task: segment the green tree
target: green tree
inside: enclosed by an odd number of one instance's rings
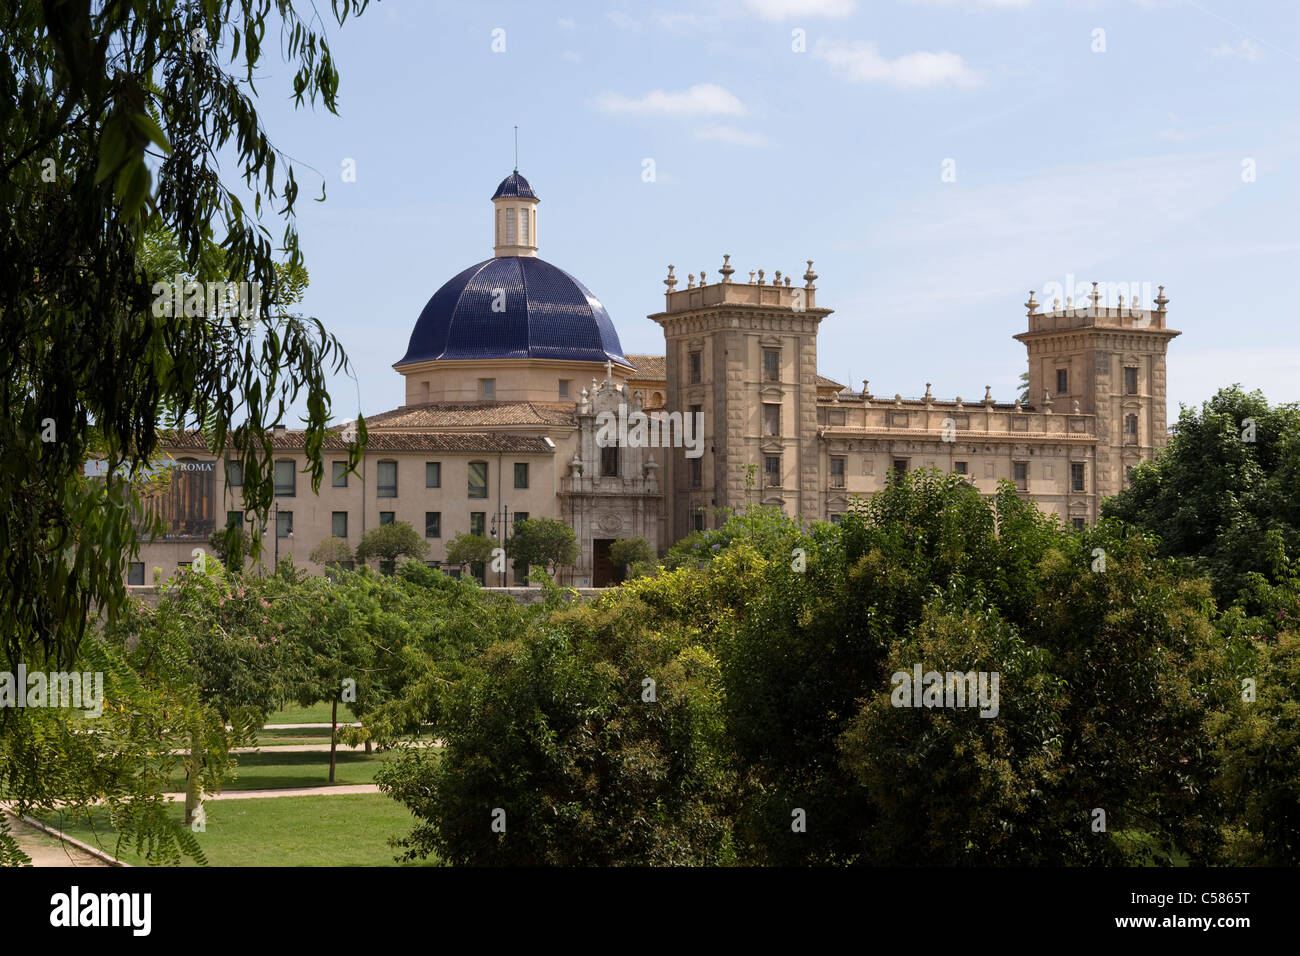
[[[354,560],[353,551],[344,538],[331,537],[324,538],[310,553],[309,560],[316,564],[326,566],[342,566]]]
[[[497,545],[495,541],[487,536],[465,532],[455,535],[446,545],[446,564],[453,566],[469,565],[476,577],[482,575],[484,565],[491,560]]]
[[[1225,826],[1225,862],[1236,865],[1296,866],[1300,861],[1300,704],[1295,693],[1300,684],[1300,636],[1292,629],[1258,649],[1257,665],[1249,676],[1252,700],[1244,701],[1241,694],[1209,720],[1209,728],[1222,770],[1214,785],[1231,810]]]
[[[693,641],[695,631],[686,621],[666,625],[656,605],[680,601],[681,578],[635,581],[601,601],[565,609],[552,605],[543,621],[519,635],[500,634],[444,692],[435,731],[448,742],[437,754],[427,749],[407,751],[376,774],[381,788],[410,808],[421,822],[402,843],[411,859],[433,853],[454,864],[499,865],[726,864],[733,861],[726,804],[735,787],[725,759],[718,662]]]
[[[508,542],[507,550],[511,558],[516,564],[525,568],[536,566],[541,567],[553,578],[560,567],[572,565],[578,559],[579,551],[575,533],[569,525],[562,521],[546,518],[530,518],[517,523]]]
[[[428,545],[408,522],[395,521],[386,525],[381,525],[365,533],[356,549],[356,560],[364,563],[375,557],[379,558],[386,573],[391,574],[395,568],[397,559],[403,557],[417,559],[422,558],[428,553]]]
[[[303,19],[290,1],[219,0],[178,10],[173,2],[9,4],[0,15],[0,132],[0,316],[0,381],[0,500],[14,504],[0,511],[0,615],[5,621],[0,666],[39,660],[67,664],[75,661],[93,609],[111,620],[124,609],[127,564],[138,552],[130,476],[156,456],[165,422],[199,422],[209,428],[213,453],[229,452],[244,464],[244,498],[252,512],[265,516],[273,496],[271,425],[282,422],[289,401],[306,395],[306,448],[314,488],[324,475],[320,451],[330,413],[326,376],[348,367],[342,349],[317,320],[273,312],[278,256],[263,218],[263,203],[286,220],[279,250],[291,266],[301,261],[292,217],[299,190],[293,169],[271,142],[252,99],[254,77],[268,68],[262,44],[268,19],[281,28],[279,51],[295,67],[292,86],[296,101],[336,108],[339,77],[316,12]],[[191,273],[205,280],[258,283],[260,318],[166,315],[147,266],[145,237],[155,230],[175,236]],[[95,776],[82,747],[62,752],[82,765],[58,768],[47,752],[41,774],[53,781]],[[18,787],[32,787],[30,772],[9,764],[22,751],[7,722],[0,732],[0,758]],[[81,467],[93,455],[108,462],[105,481],[86,480]],[[339,22],[365,8],[364,0],[341,0],[332,7]],[[209,240],[222,246],[222,274],[200,257]],[[348,459],[359,461],[364,426]]]
[[[1186,559],[1210,576],[1219,605],[1225,607],[1236,601],[1254,572],[1275,583],[1291,577],[1300,567],[1300,408],[1294,405],[1270,406],[1260,392],[1245,393],[1236,385],[1222,390],[1199,408],[1184,408],[1168,445],[1154,461],[1136,466],[1129,487],[1105,502],[1102,513],[1148,529],[1160,536],[1162,554]]]
[[[630,569],[652,567],[656,558],[655,552],[643,537],[617,539],[610,547],[610,561],[618,571],[621,578],[627,576]]]
[[[246,528],[241,526],[214,531],[209,537],[208,544],[229,573],[238,573],[243,570],[246,557],[252,553],[252,540]]]

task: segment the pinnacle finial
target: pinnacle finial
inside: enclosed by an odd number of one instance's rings
[[[668,288],[668,292],[672,292],[674,289],[678,281],[674,274],[674,267],[671,263],[668,267],[668,276],[663,282]]]
[[[764,285],[765,283],[764,274],[765,276],[764,270],[760,268],[758,271],[758,285]]]
[[[819,276],[812,270],[813,260],[807,260],[808,269],[803,276],[805,280],[805,289],[810,290],[815,290],[813,283]]]
[[[719,271],[723,278],[723,284],[731,284],[731,275],[735,272],[734,268],[730,266],[729,260],[730,258],[729,254],[724,254],[724,265]]]
[[[1031,290],[1029,294],[1029,298],[1025,305],[1028,311],[1028,315],[1032,316],[1036,313],[1039,304],[1035,299],[1035,291]]]
[[[1157,311],[1162,313],[1166,311],[1166,306],[1169,300],[1164,294],[1164,285],[1159,286],[1159,292],[1155,302],[1157,306]]]
[[[1098,282],[1093,281],[1092,284],[1092,292],[1088,295],[1092,303],[1092,307],[1095,308],[1102,297],[1100,292],[1098,290]]]

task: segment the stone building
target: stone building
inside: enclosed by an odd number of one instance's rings
[[[515,170],[493,194],[494,256],[462,271],[436,291],[415,323],[405,355],[393,366],[405,379],[405,404],[367,417],[369,445],[356,474],[345,473],[342,427],[325,442],[326,476],[318,495],[309,492],[301,431],[277,430],[271,438],[277,454],[275,509],[264,529],[268,553],[290,553],[299,566],[326,536],[340,537],[354,547],[369,528],[392,521],[406,521],[426,535],[432,564],[444,561],[446,540],[467,530],[502,539],[520,517],[557,517],[573,526],[582,552],[570,582],[600,586],[612,581],[608,549],[617,538],[644,537],[658,552],[693,530],[716,526],[728,509],[766,503],[807,520],[838,520],[855,496],[881,490],[890,473],[928,467],[961,474],[987,495],[1009,479],[1041,508],[1078,527],[1096,520],[1101,500],[1124,487],[1129,467],[1152,456],[1166,441],[1165,353],[1170,339],[1163,286],[1152,308],[1102,304],[1095,286],[1088,302],[1026,303],[1028,328],[1013,337],[1027,348],[1030,402],[996,400],[989,389],[975,400],[910,397],[851,390],[817,373],[817,329],[834,312],[818,305],[811,260],[801,279],[758,271],[739,283],[726,256],[714,282],[690,272],[684,289],[670,265],[663,310],[648,316],[664,330],[664,355],[624,355],[615,326],[597,297],[573,276],[539,258],[538,196]],[[167,538],[143,545],[129,580],[139,584],[191,561],[218,523],[244,521],[239,462],[217,463],[198,435],[185,435],[166,450],[176,463],[172,485],[157,504],[172,522]],[[636,428],[611,435],[600,423],[620,416],[658,421],[703,424],[695,444],[638,440]]]

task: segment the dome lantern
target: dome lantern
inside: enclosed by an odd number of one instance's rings
[[[537,208],[539,201],[530,184],[516,169],[501,182],[492,198],[494,206],[494,257],[516,256],[538,256],[538,235]]]

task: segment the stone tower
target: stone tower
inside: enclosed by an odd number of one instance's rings
[[[703,414],[703,456],[689,459],[682,448],[665,449],[666,545],[695,530],[719,525],[716,508],[739,509],[751,502],[779,505],[787,514],[819,519],[821,486],[817,410],[817,333],[820,322],[832,310],[816,308],[813,264],[809,262],[802,287],[776,272],[770,285],[761,269],[745,283],[733,283],[729,255],[720,270],[721,282],[707,283],[702,269],[698,285],[692,273],[686,289],[675,289],[679,281],[669,266],[665,311],[649,316],[665,330],[666,410]]]
[[[1095,416],[1096,455],[1095,488],[1087,489],[1100,500],[1125,488],[1128,468],[1150,457],[1167,443],[1166,386],[1166,354],[1169,341],[1180,333],[1166,326],[1166,299],[1161,285],[1154,309],[1141,308],[1136,300],[1125,304],[1123,294],[1116,295],[1114,304],[1101,305],[1102,295],[1095,282],[1086,301],[1068,302],[1064,308],[1056,299],[1049,310],[1041,313],[1031,291],[1027,304],[1029,330],[1014,336],[1027,347],[1029,366],[1029,399],[1032,406],[1069,414],[1077,404],[1079,414]]]

